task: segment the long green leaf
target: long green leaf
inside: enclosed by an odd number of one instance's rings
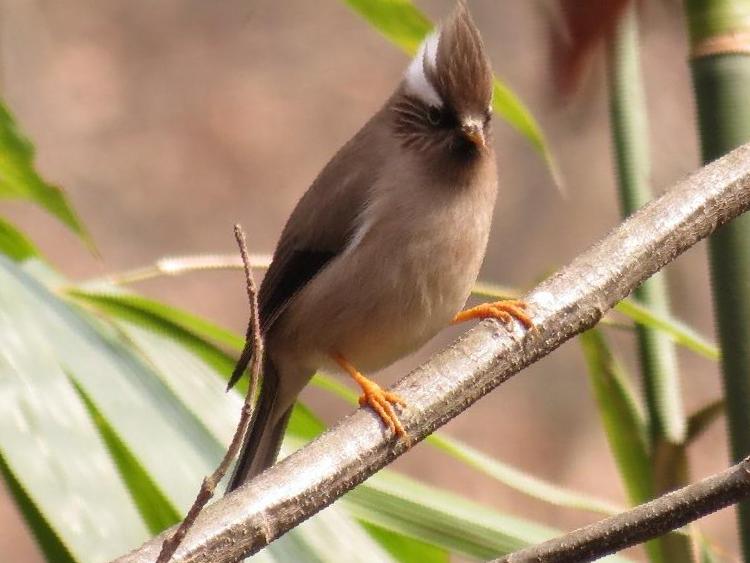
[[[429,543],[417,540],[372,524],[360,521],[362,525],[368,532],[373,537],[391,553],[395,558],[404,563],[416,562],[425,563],[450,563],[450,555],[446,550]]]
[[[581,334],[579,338],[588,367],[589,377],[605,433],[622,479],[631,504],[636,505],[647,501],[652,497],[655,486],[652,470],[646,421],[641,408],[622,368],[613,356],[602,334],[595,328]],[[673,545],[679,545],[685,540],[671,537],[647,542],[645,546],[652,561],[659,562],[663,561],[668,548]],[[672,461],[678,459],[677,455],[669,458],[665,455],[665,463],[661,465],[662,474],[675,467]]]
[[[21,495],[15,495],[42,547],[60,552],[58,557],[50,556],[50,560],[107,561],[148,538],[148,533],[86,411],[60,365],[65,365],[102,379],[108,384],[102,356],[111,357],[105,343],[99,357],[89,352],[99,339],[79,324],[79,319],[62,303],[6,258],[0,256],[0,448],[6,467],[4,474],[13,476]]]
[[[705,405],[690,415],[688,419],[688,427],[686,441],[687,445],[691,444],[709,428],[711,424],[722,417],[725,413],[726,404],[724,398],[720,398]]]
[[[538,543],[559,535],[559,531],[525,520],[500,513],[451,493],[419,482],[391,471],[384,470],[369,479],[366,486],[360,486],[346,495],[344,500],[355,515],[371,524],[399,531],[462,555],[485,560],[503,555],[531,544]],[[625,561],[620,556],[612,556],[606,561]]]
[[[33,243],[19,230],[10,223],[0,217],[0,253],[4,254],[15,261],[22,261],[34,256],[39,255],[39,252]]]
[[[135,456],[131,452],[80,385],[76,381],[74,375],[69,373],[69,377],[107,449],[141,516],[152,534],[157,534],[181,520],[180,514],[163,493]]]
[[[38,546],[48,561],[53,561],[57,563],[75,563],[76,560],[65,545],[53,527],[34,501],[32,497],[22,485],[20,480],[11,470],[4,458],[0,454],[0,471],[6,486],[23,517]]]
[[[634,3],[624,9],[607,43],[607,70],[611,131],[621,214],[625,219],[653,199],[647,110],[641,65],[637,8]],[[682,445],[686,437],[687,422],[684,410],[676,346],[666,333],[640,323],[636,331],[642,392],[648,420],[653,480],[653,494],[658,495],[687,484],[687,459]],[[634,290],[633,300],[663,315],[670,314],[669,292],[664,272],[657,272]],[[650,556],[654,563],[665,561],[688,561],[692,558],[689,538],[682,535],[670,535],[650,542]]]
[[[375,525],[405,533],[457,553],[486,560],[553,537],[560,532],[527,521],[499,514],[475,503],[470,502],[458,496],[392,472],[382,472],[368,481],[368,487],[358,487],[346,495],[344,499],[351,511],[358,517]]]
[[[650,464],[647,445],[645,420],[621,367],[613,357],[601,333],[594,328],[579,336],[588,368],[589,376],[605,432],[631,503],[639,504],[651,498],[652,489]]]
[[[92,247],[92,241],[85,228],[70,205],[61,189],[45,182],[34,169],[34,153],[33,146],[22,134],[6,106],[0,101],[0,199],[7,198],[23,199],[39,205],[55,216]]]
[[[219,373],[231,374],[236,360],[221,349],[216,343],[235,348],[241,348],[244,341],[238,336],[214,324],[199,317],[159,302],[130,293],[116,292],[111,289],[103,290],[94,290],[73,288],[66,293],[76,300],[95,307],[101,312],[120,319],[128,320],[156,332],[168,335],[197,354]]]
[[[682,322],[669,316],[655,312],[647,307],[630,299],[624,299],[615,306],[616,310],[625,315],[637,323],[662,331],[667,334],[678,344],[708,359],[715,360],[720,359],[720,351],[716,345],[708,341],[696,331]]]
[[[361,16],[390,41],[409,54],[414,54],[425,35],[434,27],[429,19],[409,0],[344,0],[345,3]],[[556,183],[562,185],[561,176],[541,129],[529,111],[520,100],[503,81],[495,79],[493,94],[493,108],[503,119],[532,144],[535,149],[544,159]]]
[[[457,440],[441,434],[435,433],[426,440],[452,457],[461,461],[481,472],[494,478],[515,490],[541,501],[558,506],[610,515],[622,512],[623,508],[613,503],[602,500],[586,494],[570,490],[552,483],[545,481],[502,462]]]

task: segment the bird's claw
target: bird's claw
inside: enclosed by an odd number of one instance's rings
[[[473,319],[480,319],[495,318],[507,325],[515,319],[522,323],[526,329],[533,329],[534,325],[532,320],[525,310],[528,306],[524,301],[512,299],[507,300],[501,300],[488,303],[484,303],[461,312],[454,319],[454,323],[462,322]]]
[[[383,389],[376,383],[370,380],[358,381],[363,392],[358,401],[360,406],[368,406],[372,408],[389,428],[393,432],[400,437],[408,437],[408,436],[392,405],[404,406],[406,402],[394,393]]]

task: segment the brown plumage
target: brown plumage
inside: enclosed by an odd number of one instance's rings
[[[261,324],[268,352],[259,406],[229,487],[230,491],[274,462],[294,400],[318,368],[339,369],[341,357],[366,373],[377,370],[415,350],[450,323],[465,302],[476,279],[484,255],[496,193],[496,170],[489,129],[492,75],[478,32],[462,2],[451,17],[423,46],[393,95],[356,135],[333,157],[298,203],[284,229],[259,293]],[[387,412],[394,400],[375,390]]]

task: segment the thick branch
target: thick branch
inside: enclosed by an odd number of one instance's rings
[[[577,334],[595,325],[603,314],[648,277],[717,228],[750,208],[750,145],[746,145],[699,171],[641,210],[567,267],[541,284],[526,297],[537,328],[525,334],[518,326],[511,331],[494,321],[485,321],[466,333],[462,338],[400,381],[394,389],[410,406],[401,418],[412,439],[419,441],[516,373],[547,354]],[[175,555],[174,562],[231,562],[258,550],[344,494],[405,451],[406,445],[393,439],[370,410],[361,408],[311,443],[239,489],[205,509]],[[162,540],[158,537],[118,560],[122,562],[153,562]]]
[[[623,513],[600,521],[538,545],[518,551],[497,560],[498,563],[529,563],[543,561],[547,563],[575,563],[595,560],[611,553],[656,537],[746,498],[750,497],[750,457],[721,473],[709,477],[699,482],[670,493]]]

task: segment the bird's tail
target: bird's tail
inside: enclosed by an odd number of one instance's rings
[[[278,375],[270,360],[265,360],[264,365],[261,389],[246,436],[226,492],[234,490],[273,464],[278,454],[291,411],[291,406],[280,417],[276,409],[278,393]]]

